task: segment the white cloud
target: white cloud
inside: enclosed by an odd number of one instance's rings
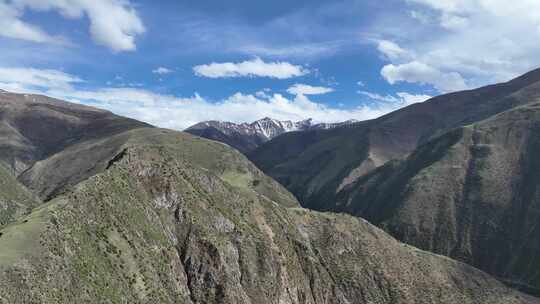
[[[441,92],[446,92],[467,89],[468,87],[462,76],[456,72],[448,72],[440,70],[423,62],[419,61],[418,56],[413,52],[406,50],[395,43],[387,40],[380,40],[377,47],[378,51],[388,60],[397,64],[389,64],[384,66],[381,71],[381,75],[391,84],[402,82],[426,84],[431,85]]]
[[[407,31],[395,26],[395,21],[388,19],[383,23],[377,25],[372,34],[380,39],[400,42],[400,48],[409,52],[410,58],[386,57],[390,64],[383,73],[398,72],[402,75],[409,73],[407,79],[395,75],[389,78],[398,81],[418,82],[430,84],[443,92],[466,87],[475,87],[498,82],[503,82],[540,66],[540,1],[532,0],[516,0],[511,2],[500,0],[401,0],[409,5],[408,18],[413,23],[407,23]],[[418,63],[423,65],[419,75],[411,75],[413,66],[419,68]],[[434,76],[433,80],[424,76],[428,74]],[[429,66],[430,72],[424,68]]]
[[[263,99],[270,99],[271,97],[272,96],[267,93],[271,92],[266,90],[266,89],[262,89],[264,90],[257,91],[255,94],[256,97]]]
[[[238,63],[226,62],[228,63],[212,63],[204,65],[195,66],[193,69],[196,75],[204,77],[213,78],[249,77],[265,77],[281,79],[285,79],[302,76],[308,74],[309,70],[300,65],[296,65],[286,62],[265,62],[259,58],[255,58],[255,59]]]
[[[237,93],[223,100],[215,102],[208,101],[197,94],[187,98],[157,94],[144,90],[128,88],[107,88],[94,91],[52,91],[46,92],[55,97],[106,109],[118,114],[144,121],[157,126],[181,130],[199,122],[207,120],[217,120],[230,121],[239,123],[253,121],[265,117],[270,117],[282,120],[300,120],[312,118],[317,122],[338,122],[350,119],[364,120],[375,118],[407,105],[404,99],[396,99],[396,102],[380,102],[370,105],[364,105],[348,109],[342,107],[336,108],[311,101],[304,95],[298,95],[294,98],[290,99],[278,94],[259,96],[249,94]]]
[[[429,23],[431,21],[431,17],[427,14],[414,10],[413,10],[409,12],[410,17],[417,20],[422,23],[425,24]]]
[[[9,38],[22,39],[30,41],[43,43],[44,42],[53,42],[57,40],[40,29],[40,28],[24,22],[19,19],[22,14],[20,11],[9,5],[0,1],[0,36],[8,37]]]
[[[442,92],[456,91],[466,89],[468,88],[463,78],[456,72],[446,73],[428,65],[417,61],[413,61],[405,64],[396,65],[390,64],[383,67],[381,74],[390,84],[394,84],[398,82],[403,82],[427,84],[432,84],[437,89]]]
[[[155,69],[152,72],[155,74],[159,74],[161,75],[173,73],[173,70],[163,67],[159,67]]]
[[[287,92],[293,95],[317,95],[326,94],[334,91],[334,89],[326,87],[316,86],[312,86],[304,84],[296,84],[287,89]]]
[[[58,89],[67,90],[72,88],[72,84],[82,82],[81,78],[56,70],[46,70],[27,68],[10,68],[0,67],[0,88],[1,88],[15,92],[41,92],[50,89]]]
[[[110,48],[116,52],[136,50],[135,37],[145,32],[145,28],[137,13],[127,0],[95,0],[91,1],[85,0],[13,0],[9,2],[0,0],[0,36],[38,42],[63,42],[61,38],[51,36],[38,27],[24,22],[20,19],[26,10],[41,11],[56,11],[66,18],[77,19],[86,16],[89,21],[89,30],[92,38],[96,43]]]
[[[441,26],[447,29],[454,30],[466,29],[467,28],[469,24],[469,20],[467,18],[456,15],[448,14],[444,14],[441,18],[440,22]]]
[[[364,87],[365,85],[366,84],[362,81],[358,81],[357,84],[359,86]]]
[[[462,10],[474,3],[472,2],[478,2],[475,0],[420,0],[408,0],[406,1],[415,3],[422,4],[432,7],[434,9],[440,10],[446,12],[457,12]]]
[[[0,89],[19,92],[38,93],[74,102],[90,105],[109,110],[120,115],[134,118],[157,126],[181,130],[201,121],[208,120],[220,120],[236,122],[244,122],[251,121],[265,117],[271,117],[283,120],[300,120],[311,118],[318,122],[337,122],[352,119],[363,120],[375,118],[409,104],[416,97],[400,92],[394,100],[380,100],[372,98],[375,102],[369,105],[360,105],[352,108],[334,107],[312,101],[304,94],[297,95],[293,98],[287,98],[280,94],[271,94],[270,90],[265,89],[254,95],[250,94],[237,93],[220,101],[210,101],[200,96],[196,93],[190,97],[180,97],[172,95],[160,94],[144,89],[125,87],[106,87],[94,89],[78,89],[77,84],[84,81],[79,78],[61,71],[51,70],[8,68],[0,68]]]
[[[391,60],[395,60],[409,57],[409,53],[394,42],[386,40],[379,40],[377,48],[379,52],[380,52],[386,57]]]
[[[250,94],[236,93],[226,99],[216,102],[211,102],[201,97],[197,94],[187,98],[157,94],[144,90],[128,88],[107,88],[94,91],[50,91],[45,93],[58,98],[103,108],[118,114],[144,121],[157,126],[181,130],[199,122],[207,120],[217,120],[230,121],[239,123],[251,121],[265,117],[270,117],[282,120],[300,120],[311,118],[318,122],[337,122],[352,119],[363,120],[375,118],[406,105],[401,101],[394,103],[385,102],[378,105],[360,106],[351,109],[335,108],[311,101],[305,95],[299,95],[292,99],[288,99],[280,94],[276,94],[260,97]]]
[[[432,98],[432,96],[423,94],[412,94],[405,92],[398,92],[396,96],[400,97],[403,102],[405,106],[410,105],[416,103],[424,102]]]
[[[432,98],[432,96],[421,94],[412,94],[404,92],[397,92],[396,96],[390,95],[382,95],[366,91],[358,91],[358,93],[363,95],[374,101],[377,101],[389,104],[396,105],[407,106],[412,104],[417,103],[423,102]]]

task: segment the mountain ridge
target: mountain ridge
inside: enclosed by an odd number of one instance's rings
[[[291,132],[324,129],[329,129],[345,125],[349,125],[359,122],[353,119],[338,123],[314,123],[311,118],[295,122],[288,120],[282,121],[266,117],[251,123],[236,123],[221,121],[206,121],[198,123],[186,129],[185,132],[202,137],[226,143],[244,153],[252,151],[262,144],[282,134]]]
[[[148,124],[115,115],[108,111],[92,107],[71,103],[40,95],[28,94],[17,94],[5,92],[0,97],[1,101],[0,108],[2,119],[0,126],[0,160],[17,176],[30,167],[37,161],[44,159],[60,151],[64,148],[86,140],[102,138],[114,134],[120,133],[125,130],[142,127],[151,127]],[[48,123],[50,128],[40,128],[39,123]],[[63,133],[68,132],[68,137]]]

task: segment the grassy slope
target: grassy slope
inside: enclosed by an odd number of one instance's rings
[[[482,122],[453,131],[436,139],[421,147],[405,161],[392,163],[361,179],[341,193],[335,210],[343,211],[363,217],[385,228],[399,239],[424,249],[447,255],[472,264],[532,293],[540,293],[540,233],[538,224],[540,220],[540,164],[537,156],[540,149],[540,104],[532,103],[498,115]]]
[[[7,168],[0,164],[0,227],[1,227],[22,215],[26,214],[38,205],[38,200],[23,186],[13,177]]]
[[[72,146],[44,160],[37,163],[20,177],[21,181],[44,199],[51,197],[104,170],[114,161],[115,157],[121,157],[128,145],[137,144],[137,140],[142,140],[145,144],[168,145],[176,148],[179,157],[189,153],[192,161],[202,166],[215,163],[226,164],[230,167],[209,167],[208,170],[219,172],[225,177],[237,183],[242,183],[246,187],[252,187],[276,200],[287,201],[289,205],[297,205],[296,200],[278,184],[255,168],[244,156],[222,144],[216,143],[201,139],[194,139],[189,135],[178,136],[170,131],[163,130],[155,131],[150,128],[121,133],[104,139],[86,141]],[[155,137],[142,136],[147,133],[152,133]],[[189,141],[188,145],[183,144],[183,141]]]

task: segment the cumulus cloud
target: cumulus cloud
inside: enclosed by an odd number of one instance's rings
[[[326,87],[317,86],[313,86],[304,84],[296,84],[287,89],[287,92],[293,95],[317,95],[326,94],[334,91],[334,89]]]
[[[213,63],[192,67],[197,76],[212,78],[252,77],[264,77],[280,79],[285,79],[302,76],[308,74],[309,70],[300,65],[296,65],[286,62],[265,62],[259,58],[254,58],[256,59],[237,63],[230,62],[222,63]]]
[[[163,75],[173,73],[173,70],[163,67],[159,67],[157,68],[152,71],[154,74],[158,74]]]
[[[26,40],[36,42],[60,42],[64,39],[51,36],[38,27],[20,20],[26,10],[41,11],[56,11],[66,18],[77,19],[87,17],[89,21],[89,31],[92,38],[96,43],[107,47],[115,51],[130,51],[136,49],[135,40],[136,36],[144,33],[145,28],[135,9],[131,6],[128,0],[72,0],[68,1],[62,0],[13,0],[9,2],[5,0],[0,0],[0,35],[5,37]]]
[[[318,122],[338,122],[350,119],[364,120],[378,117],[411,103],[415,96],[400,92],[395,99],[382,100],[373,95],[369,97],[373,102],[367,105],[364,102],[353,108],[335,107],[312,101],[307,97],[306,90],[301,90],[305,94],[298,94],[292,98],[288,98],[280,94],[272,93],[270,89],[265,89],[255,94],[236,93],[229,97],[216,101],[208,100],[195,93],[191,96],[185,97],[156,93],[145,89],[125,87],[105,87],[94,89],[78,89],[79,84],[84,81],[78,77],[56,70],[23,69],[15,68],[0,68],[0,89],[11,91],[31,93],[39,93],[66,100],[106,109],[123,116],[131,117],[157,126],[181,130],[201,121],[208,120],[220,120],[236,122],[252,121],[264,117],[271,117],[283,120],[300,120],[311,118]]]
[[[442,92],[456,91],[466,89],[468,88],[464,80],[461,75],[455,72],[446,73],[426,64],[416,61],[415,61],[404,64],[396,65],[390,64],[383,67],[381,74],[390,84],[394,84],[398,82],[403,82],[427,84],[431,84],[437,89]]]
[[[438,68],[422,62],[423,58],[415,54],[415,52],[407,50],[392,41],[384,40],[380,40],[377,47],[378,51],[389,61],[394,63],[385,65],[381,70],[381,74],[390,84],[394,84],[400,82],[417,83],[430,85],[441,92],[446,92],[467,89],[468,87],[464,78],[457,72],[445,71]]]
[[[157,126],[181,130],[202,121],[209,120],[220,120],[241,123],[267,117],[283,120],[300,120],[312,118],[317,122],[338,122],[350,119],[364,120],[375,118],[409,104],[401,97],[389,102],[376,102],[372,105],[363,105],[349,109],[343,108],[336,108],[312,101],[304,95],[298,95],[290,100],[279,93],[260,97],[252,94],[236,93],[229,97],[219,101],[212,102],[196,94],[188,98],[157,94],[146,90],[127,88],[108,88],[94,91],[52,91],[46,92],[55,97],[106,109],[118,114],[144,121]]]
[[[407,31],[392,26],[378,25],[385,30],[376,33],[377,37],[390,41],[399,41],[400,49],[405,50],[410,57],[388,56],[387,48],[379,50],[389,62],[382,72],[387,75],[387,79],[397,82],[401,81],[427,83],[443,92],[469,87],[475,87],[508,80],[540,66],[540,43],[540,1],[524,0],[509,1],[497,0],[403,0],[414,13],[408,12],[410,20]]]

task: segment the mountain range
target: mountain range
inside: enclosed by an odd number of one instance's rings
[[[535,294],[540,294],[540,180],[537,156],[540,152],[540,70],[536,70],[508,82],[476,89],[439,96],[425,102],[412,105],[374,120],[357,123],[351,128],[340,128],[283,134],[264,144],[247,155],[263,171],[276,179],[296,196],[304,207],[321,211],[343,212],[364,218],[387,231],[399,240],[426,250],[463,261],[490,273],[509,284]]]
[[[236,124],[231,122],[209,121],[202,122],[188,128],[185,131],[191,134],[225,143],[245,154],[254,150],[262,144],[282,134],[290,132],[299,131],[330,129],[346,125],[352,125],[359,122],[353,119],[339,123],[314,123],[312,119],[308,119],[296,122],[288,121],[281,121],[266,117],[251,123]]]
[[[231,147],[182,132],[161,129],[104,111],[41,96],[1,92],[0,99],[1,146],[0,173],[0,303],[449,303],[540,303],[538,299],[509,288],[490,275],[469,265],[401,243],[390,235],[359,217],[304,209],[290,192],[260,170],[243,155]],[[333,133],[340,128],[288,133],[277,137]],[[344,186],[344,191],[352,191],[368,174]],[[530,196],[527,189],[523,200]]]

